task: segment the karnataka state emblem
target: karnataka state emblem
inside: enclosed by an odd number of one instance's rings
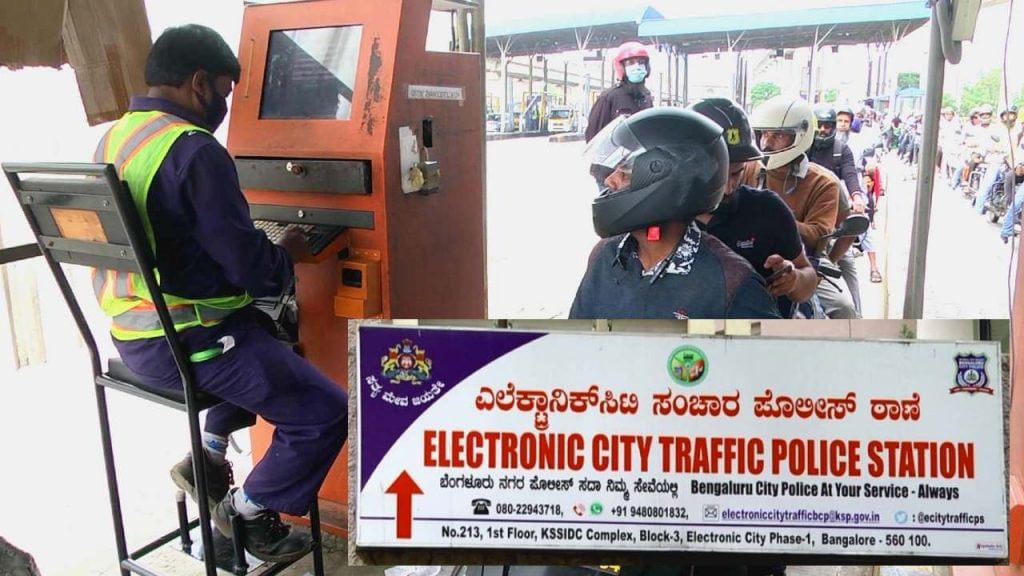
[[[388,355],[382,357],[381,363],[382,371],[382,376],[389,379],[391,383],[398,383],[407,382],[417,385],[430,378],[432,362],[426,355],[426,351],[413,343],[410,339],[404,339],[394,347],[388,348]]]
[[[735,145],[740,143],[741,137],[739,128],[731,127],[726,130],[726,140],[729,145]]]
[[[708,360],[705,354],[699,349],[693,346],[683,346],[674,350],[668,360],[668,371],[674,382],[687,386],[696,386],[706,377],[708,370]]]
[[[990,386],[986,371],[987,357],[983,354],[978,355],[972,354],[959,354],[954,359],[957,367],[956,380],[956,386],[950,389],[950,393],[966,392],[970,394],[979,393],[993,394],[993,390]]]

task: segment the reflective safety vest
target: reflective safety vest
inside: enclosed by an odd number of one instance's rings
[[[147,208],[147,199],[151,184],[160,166],[178,137],[190,131],[209,132],[176,116],[158,111],[128,112],[104,135],[94,155],[94,162],[114,164],[122,181],[126,182],[143,227],[152,254],[158,253]],[[113,319],[111,334],[119,340],[136,340],[164,336],[152,298],[141,275],[133,273],[106,269],[95,269],[93,273],[93,288],[102,310]],[[191,299],[163,293],[176,332],[196,326],[214,326],[235,311],[249,304],[252,300],[248,294],[209,298]],[[154,270],[158,283],[160,277],[159,270]]]

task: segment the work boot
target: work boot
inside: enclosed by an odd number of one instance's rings
[[[203,455],[207,482],[208,508],[211,512],[228,493],[230,488],[234,481],[230,462],[226,461],[223,465],[214,464],[204,450]],[[171,468],[170,473],[172,480],[177,487],[186,492],[198,503],[198,496],[192,462],[192,457],[190,452],[184,459]]]
[[[266,562],[288,562],[298,559],[310,551],[312,544],[311,538],[304,534],[292,531],[290,526],[282,522],[278,513],[269,509],[264,509],[251,519],[242,518],[244,537],[244,548],[255,557]],[[233,496],[237,488],[233,488],[217,505],[213,513],[213,520],[218,530],[227,538],[233,538],[232,519],[239,515],[233,504]]]

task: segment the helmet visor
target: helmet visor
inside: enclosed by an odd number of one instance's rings
[[[602,129],[588,144],[584,151],[584,156],[590,168],[590,172],[602,193],[607,192],[609,176],[617,172],[627,176],[631,175],[633,163],[637,157],[647,151],[625,121],[626,116],[619,116]]]

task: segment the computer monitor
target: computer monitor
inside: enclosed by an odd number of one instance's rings
[[[351,120],[353,99],[363,25],[345,26],[287,30],[275,30],[270,33],[259,118],[264,119],[310,119]]]

